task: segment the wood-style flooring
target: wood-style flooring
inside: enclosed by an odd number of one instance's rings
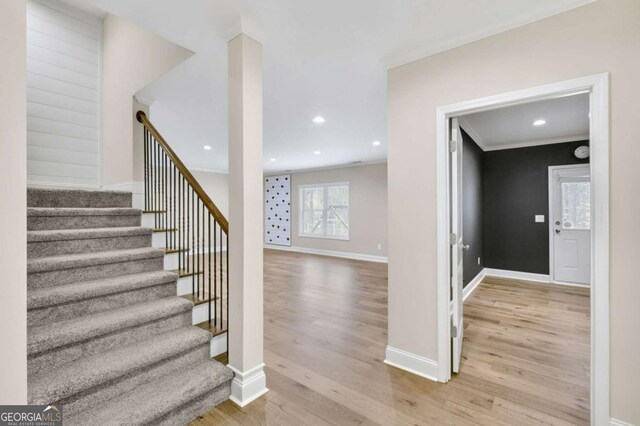
[[[195,421],[191,425],[499,425],[584,425],[589,423],[589,293],[586,289],[486,278],[465,303],[465,334],[461,372],[447,384],[436,383],[383,364],[387,339],[387,266],[383,264],[266,250],[264,296],[265,300],[264,345],[268,393],[241,410],[229,400]]]

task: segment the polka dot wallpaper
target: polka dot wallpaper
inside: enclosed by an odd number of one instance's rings
[[[265,204],[265,243],[275,245],[290,246],[291,244],[291,175],[267,176],[264,183],[265,192],[264,194]]]

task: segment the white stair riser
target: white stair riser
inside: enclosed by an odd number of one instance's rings
[[[165,248],[166,246],[166,233],[162,232],[154,232],[152,235],[152,247],[157,248]]]
[[[177,295],[180,296],[188,294],[191,294],[193,289],[192,278],[191,276],[186,276],[188,277],[183,277],[179,279],[178,278],[177,289]]]
[[[227,351],[227,333],[225,333],[214,337],[211,341],[211,357],[217,356]]]
[[[192,316],[193,324],[198,324],[209,320],[209,308],[207,302],[193,307]],[[212,308],[212,315],[214,311],[213,300],[212,302],[211,310]]]
[[[146,214],[142,214],[142,217],[141,226],[147,228],[155,228],[155,214],[151,213],[144,213]]]
[[[179,253],[172,253],[170,254],[166,254],[164,257],[164,270],[174,270],[178,269]]]

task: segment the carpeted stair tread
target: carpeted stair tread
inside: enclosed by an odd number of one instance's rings
[[[75,208],[53,207],[27,207],[27,217],[39,217],[62,216],[70,216],[74,217],[81,216],[135,216],[142,214],[140,209],[122,207],[120,208]]]
[[[164,360],[208,343],[211,337],[209,333],[196,327],[184,327],[155,336],[151,339],[129,345],[94,356],[86,358],[37,376],[28,383],[29,401],[32,404],[47,404],[52,403],[147,368]]]
[[[179,276],[174,272],[162,270],[137,274],[119,276],[111,278],[96,280],[87,282],[83,282],[40,289],[30,290],[27,297],[27,310],[35,309],[70,303],[82,300],[91,299],[134,290],[151,287],[167,283],[175,282]]]
[[[138,248],[126,250],[117,250],[105,252],[100,252],[47,257],[28,259],[27,264],[27,273],[33,273],[85,267],[138,260],[152,258],[163,257],[165,252],[161,249],[149,248]]]
[[[105,312],[86,318],[78,318],[30,328],[28,335],[27,352],[31,355],[89,340],[93,338],[121,331],[126,329],[184,313],[192,310],[193,306],[192,302],[179,297],[172,297],[152,301],[128,307]]]
[[[151,228],[135,227],[122,227],[118,228],[102,228],[49,230],[27,231],[27,242],[69,241],[74,240],[109,238],[140,236],[152,235],[153,231]]]
[[[95,409],[70,418],[65,418],[65,423],[72,425],[96,424],[105,425],[132,425],[153,424],[164,417],[201,396],[210,392],[233,379],[233,374],[230,369],[214,360],[210,360],[185,371],[180,371],[141,386],[126,394],[112,400]]]
[[[86,190],[64,189],[53,189],[27,188],[27,206],[30,207],[125,207],[131,207],[132,199],[132,192],[112,191]]]

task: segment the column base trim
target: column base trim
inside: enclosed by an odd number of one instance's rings
[[[264,368],[265,364],[263,363],[243,373],[230,365],[227,366],[234,372],[235,376],[231,384],[231,393],[230,400],[240,407],[244,407],[268,392],[268,388],[266,386],[266,376],[264,372]]]

